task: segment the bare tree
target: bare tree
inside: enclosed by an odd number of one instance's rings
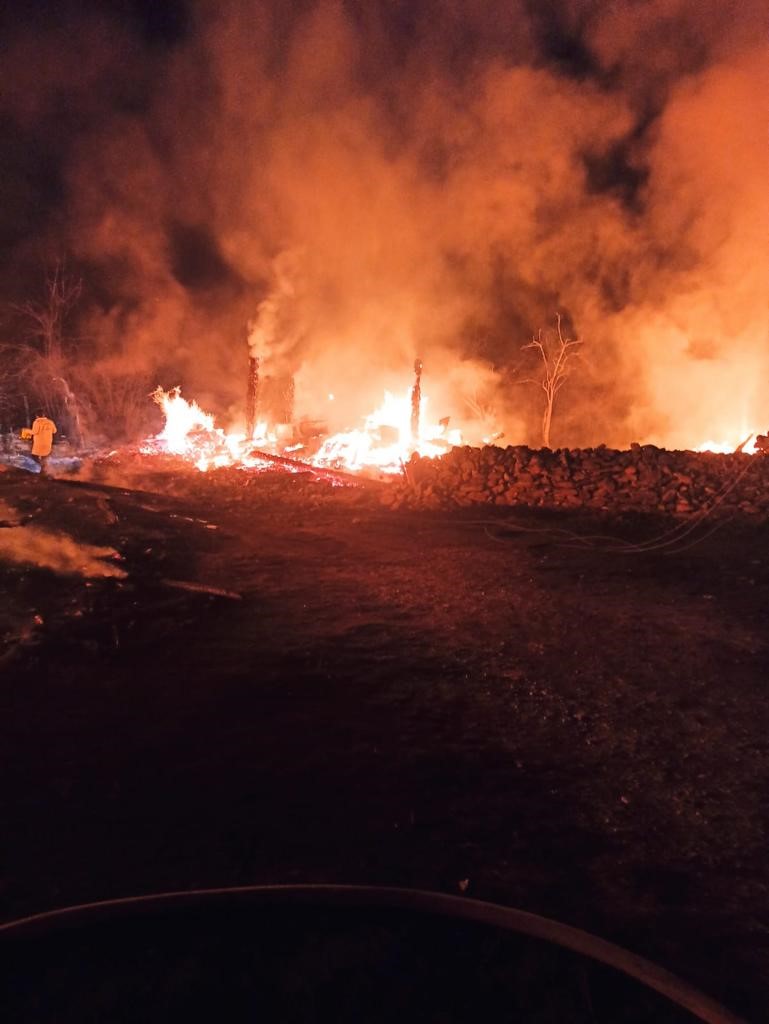
[[[66,342],[73,340],[68,328],[68,322],[81,296],[83,285],[82,279],[71,274],[63,260],[57,260],[47,273],[42,298],[11,307],[25,323],[24,340],[16,346],[20,378],[35,396],[37,402],[53,414],[65,416],[68,437],[79,447],[84,442],[79,403],[68,382],[72,355],[66,351]]]
[[[63,343],[66,337],[67,319],[81,297],[83,284],[81,278],[71,275],[62,260],[57,260],[53,267],[47,272],[44,293],[40,300],[28,302],[13,308],[25,318],[27,325],[27,338],[36,345],[39,354],[48,360],[59,361],[63,353]]]
[[[108,368],[104,365],[81,365],[74,369],[73,384],[80,398],[80,406],[83,416],[82,432],[99,442],[120,443],[133,442],[157,429],[155,405],[147,399],[152,393],[152,380],[141,372],[121,371]]]
[[[560,312],[556,316],[556,333],[539,331],[537,336],[522,350],[534,349],[538,353],[541,360],[540,372],[537,376],[525,379],[522,383],[538,383],[545,394],[545,402],[542,423],[542,439],[544,447],[550,447],[550,437],[553,413],[556,397],[570,375],[574,357],[579,354],[577,350],[583,341],[565,337],[562,330],[562,318]]]

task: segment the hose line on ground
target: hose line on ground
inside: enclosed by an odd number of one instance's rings
[[[171,892],[76,905],[0,924],[0,942],[48,934],[54,930],[160,910],[180,910],[206,902],[213,906],[228,907],[237,902],[266,906],[322,906],[327,908],[390,909],[408,910],[463,920],[499,928],[556,944],[609,966],[653,989],[707,1024],[745,1024],[742,1020],[706,995],[663,968],[614,944],[577,928],[525,911],[487,902],[428,891],[390,887],[322,884],[250,886]]]

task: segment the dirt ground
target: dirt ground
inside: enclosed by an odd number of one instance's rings
[[[457,892],[544,914],[599,934],[667,967],[753,1021],[769,1012],[769,717],[766,612],[769,600],[769,527],[738,521],[663,538],[656,550],[619,552],[598,535],[644,541],[676,528],[672,520],[484,509],[437,515],[385,511],[374,489],[346,489],[279,474],[246,477],[156,474],[140,490],[34,477],[14,470],[0,474],[0,499],[17,512],[24,528],[52,529],[120,552],[125,578],[94,578],[0,560],[0,717],[2,845],[0,852],[0,916],[4,919],[77,902],[164,890],[269,882],[379,883]],[[180,581],[219,592],[179,588]]]

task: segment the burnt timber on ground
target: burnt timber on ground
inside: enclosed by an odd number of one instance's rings
[[[382,510],[376,493],[280,474],[159,474],[136,489],[45,480],[9,471],[0,475],[0,496],[26,520],[121,552],[126,579],[89,580],[2,562],[0,738],[6,757],[1,787],[0,912],[5,919],[69,903],[187,887],[302,881],[390,884],[460,892],[531,910],[591,931],[661,963],[752,1020],[765,1019],[769,1005],[769,866],[766,859],[769,779],[769,650],[765,623],[769,591],[769,527],[744,520],[728,523],[682,553],[571,544],[574,536],[608,536],[641,543],[670,529],[668,517],[540,510],[436,513]],[[239,595],[240,600],[164,584],[183,581]]]

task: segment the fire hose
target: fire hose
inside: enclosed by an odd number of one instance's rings
[[[256,908],[269,906],[404,910],[457,919],[498,928],[552,943],[607,965],[651,988],[707,1024],[745,1024],[742,1020],[714,1000],[665,969],[612,943],[579,929],[536,914],[492,903],[428,891],[392,887],[322,884],[250,886],[171,892],[82,904],[37,914],[0,924],[0,943],[117,918],[127,919],[161,910],[173,913],[205,904],[228,910],[235,904],[249,904]]]

